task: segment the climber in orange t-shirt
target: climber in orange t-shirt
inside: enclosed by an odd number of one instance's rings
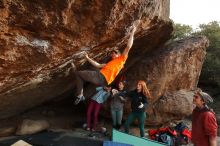
[[[87,53],[85,53],[85,56],[88,61],[95,67],[101,69],[98,71],[85,70],[83,71],[75,71],[76,79],[77,83],[77,99],[75,100],[75,104],[77,104],[81,101],[86,99],[85,98],[83,95],[83,83],[85,82],[89,82],[99,86],[103,86],[111,84],[114,80],[120,71],[123,67],[127,59],[128,55],[129,52],[133,44],[133,40],[134,34],[136,30],[137,25],[139,24],[140,20],[138,20],[134,22],[132,32],[131,30],[129,38],[127,44],[127,45],[122,54],[121,54],[119,50],[117,49],[112,50],[110,56],[111,54],[111,61],[105,64],[100,64],[89,57]],[[72,62],[72,67],[75,68],[75,66]]]

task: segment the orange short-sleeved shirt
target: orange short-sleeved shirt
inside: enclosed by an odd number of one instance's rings
[[[120,56],[114,59],[109,62],[100,70],[101,74],[103,74],[108,84],[108,85],[112,83],[120,71],[123,67],[127,59],[127,56],[123,55],[120,55]]]

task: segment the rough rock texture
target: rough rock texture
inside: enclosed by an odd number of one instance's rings
[[[9,117],[17,114],[41,104],[49,100],[67,93],[74,92],[75,83],[74,77],[71,73],[69,62],[73,61],[79,69],[88,67],[82,54],[85,50],[94,59],[100,62],[106,59],[108,52],[113,46],[117,46],[122,49],[125,47],[130,27],[135,20],[140,19],[141,23],[138,28],[136,33],[133,47],[129,55],[125,68],[126,74],[130,89],[134,89],[136,80],[143,79],[147,81],[150,90],[154,98],[150,103],[148,110],[148,123],[162,123],[176,118],[179,114],[164,118],[167,115],[175,113],[171,108],[163,113],[163,108],[159,105],[164,105],[164,101],[160,100],[161,96],[169,92],[175,93],[173,96],[163,96],[175,99],[176,91],[183,89],[190,90],[195,88],[198,80],[205,54],[205,49],[208,43],[207,38],[193,38],[164,47],[164,44],[171,38],[173,30],[172,22],[169,19],[169,1],[159,0],[111,0],[107,1],[103,0],[86,0],[82,1],[78,0],[35,0],[31,1],[25,0],[0,0],[0,102],[0,119]],[[168,105],[177,104],[173,99],[173,102],[165,101]],[[129,112],[129,103],[126,107],[126,112]],[[181,115],[188,115],[188,110]]]
[[[182,89],[186,89],[191,90],[196,88],[198,80],[201,70],[204,59],[205,59],[206,49],[209,44],[209,42],[207,38],[203,36],[199,37],[193,37],[178,41],[174,42],[151,53],[142,54],[132,54],[131,58],[139,58],[137,63],[131,67],[127,71],[126,77],[129,78],[130,89],[135,89],[136,79],[143,79],[147,81],[149,88],[156,100],[167,91],[176,91]]]
[[[188,91],[196,89],[203,62],[205,57],[206,51],[205,51],[209,43],[206,37],[198,37],[196,38],[190,38],[183,40],[175,42],[161,49],[140,58],[138,62],[127,70],[128,73],[126,75],[129,80],[129,89],[134,89],[136,86],[136,82],[138,79],[142,79],[146,80],[149,89],[154,99],[150,102],[151,104],[148,109],[148,124],[159,124],[170,121],[176,119],[180,119],[186,116],[191,114],[192,110],[192,102],[188,102],[193,100]],[[185,88],[185,91],[178,91]],[[135,58],[134,56],[131,57]],[[164,97],[161,99],[159,98]]]
[[[154,116],[151,115],[151,118],[148,119],[149,124],[161,124],[168,123],[174,120],[180,120],[187,116],[189,116],[192,112],[193,108],[194,108],[192,104],[193,102],[193,92],[188,91],[184,90],[178,90],[180,91],[167,92],[162,96],[160,98],[153,106]]]
[[[102,0],[101,1],[95,0],[90,1],[86,0],[82,1],[78,0],[41,0],[37,1],[17,0],[13,1],[5,0],[0,0],[0,94],[0,118],[5,118],[16,114],[31,108],[73,89],[74,85],[74,79],[69,73],[70,68],[67,61],[73,60],[79,69],[83,65],[85,61],[81,53],[86,50],[91,57],[99,61],[104,59],[107,54],[106,47],[110,47],[114,46],[123,47],[126,43],[128,33],[133,22],[138,19],[142,19],[136,35],[137,45],[145,46],[140,48],[143,53],[162,44],[170,38],[173,29],[172,24],[169,20],[169,1],[165,1],[161,0],[157,1],[143,0],[138,1],[112,0],[108,1]]]

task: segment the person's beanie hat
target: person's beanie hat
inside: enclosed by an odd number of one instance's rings
[[[200,92],[199,94],[200,94],[205,103],[212,103],[213,102],[213,98],[208,94],[204,92]]]
[[[207,93],[204,92],[200,89],[199,88],[196,92],[199,96],[200,94],[200,96],[203,100],[205,103],[212,103],[213,102],[213,98]]]

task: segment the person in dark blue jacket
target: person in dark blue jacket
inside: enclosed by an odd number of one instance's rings
[[[138,120],[140,132],[141,137],[145,137],[144,126],[146,115],[145,111],[147,104],[147,100],[148,98],[152,98],[150,94],[146,84],[145,81],[141,80],[139,80],[137,84],[137,85],[136,89],[130,92],[128,96],[130,97],[131,101],[131,108],[132,112],[129,115],[126,121],[124,126],[125,128],[125,132],[128,133],[129,133],[129,125],[137,118]]]

